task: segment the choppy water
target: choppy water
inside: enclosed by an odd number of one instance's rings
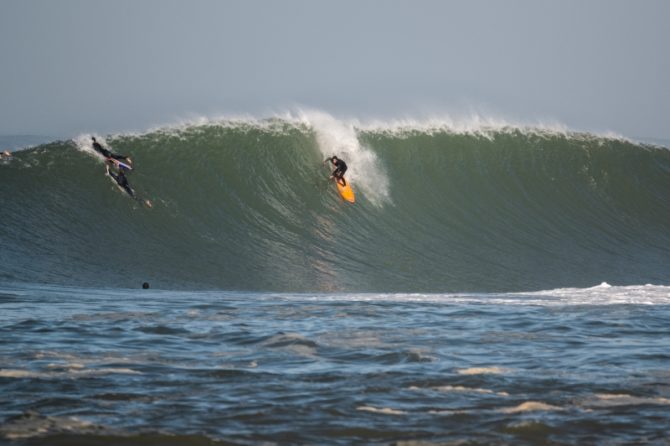
[[[14,284],[0,287],[0,440],[11,445],[236,444],[422,444],[667,444],[670,421],[670,288],[657,286],[611,287],[605,284],[592,288],[513,294],[366,294],[194,292],[53,287]]]

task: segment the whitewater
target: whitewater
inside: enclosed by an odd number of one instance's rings
[[[667,444],[670,400],[670,267],[670,151],[662,145],[642,143],[619,135],[575,131],[558,124],[522,124],[486,118],[373,120],[343,119],[315,110],[260,117],[201,118],[139,132],[86,134],[25,148],[0,161],[0,443],[15,445],[127,444],[258,445],[305,444]],[[104,161],[92,150],[91,135],[113,151],[132,156],[135,168],[127,177],[141,200],[129,199],[105,174]],[[322,161],[336,154],[349,164],[347,176],[358,197],[354,206],[341,200]]]

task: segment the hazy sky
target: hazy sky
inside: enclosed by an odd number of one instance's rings
[[[199,115],[212,116],[248,113],[261,117],[298,107],[319,109],[335,116],[378,119],[446,115],[456,118],[474,113],[521,122],[556,121],[579,130],[612,131],[631,137],[670,138],[670,0],[493,0],[489,1],[253,0],[0,0],[0,134],[37,133],[68,137],[83,132],[138,130]]]

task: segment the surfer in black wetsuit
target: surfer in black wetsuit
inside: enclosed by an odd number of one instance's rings
[[[125,190],[132,198],[136,198],[133,190],[130,186],[124,172],[123,168],[119,169],[118,173],[115,173],[110,170],[109,165],[106,164],[106,168],[107,174],[113,178],[121,188]]]
[[[117,173],[114,173],[109,166],[113,164],[110,160],[106,164],[106,170],[108,175],[116,181],[117,185],[125,191],[130,197],[143,204],[148,208],[152,208],[153,206],[152,202],[148,199],[142,199],[135,194],[134,190],[130,187],[129,183],[125,174],[125,168],[120,167]]]
[[[327,158],[324,162],[330,161],[336,168],[331,174],[331,178],[335,178],[342,186],[346,186],[346,181],[344,178],[344,174],[347,170],[347,166],[345,162],[335,156]]]
[[[111,158],[118,160],[122,160],[132,164],[132,160],[127,156],[116,154],[105,148],[101,144],[97,142],[95,137],[92,137],[93,147],[97,152],[101,154],[106,158],[110,159]]]

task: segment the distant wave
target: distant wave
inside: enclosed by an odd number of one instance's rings
[[[128,198],[105,176],[103,164],[90,145],[90,134],[14,153],[12,159],[0,161],[1,208],[0,219],[0,280],[121,287],[148,281],[160,287],[277,291],[490,292],[587,287],[604,281],[614,285],[670,284],[670,151],[662,147],[637,143],[621,136],[574,132],[559,125],[522,125],[476,117],[460,121],[443,118],[386,122],[342,120],[315,110],[260,119],[249,117],[195,120],[140,133],[99,136],[113,151],[131,155],[136,165],[129,178],[138,195],[155,203],[151,210]],[[335,153],[349,163],[348,177],[359,199],[353,207],[340,201],[322,160]]]

